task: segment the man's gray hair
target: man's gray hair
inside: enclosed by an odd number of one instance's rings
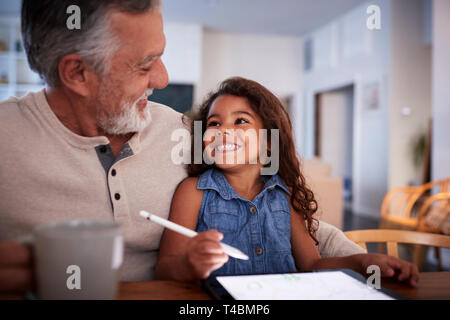
[[[61,85],[58,68],[60,62],[63,57],[70,54],[78,54],[92,67],[97,74],[102,75],[109,69],[109,61],[120,46],[118,39],[112,34],[109,23],[109,13],[113,10],[136,13],[142,13],[160,6],[160,0],[38,0],[22,0],[22,19],[21,23],[23,40],[30,67],[41,76],[49,86],[56,87]],[[67,7],[75,5],[80,8],[81,29],[69,30],[66,23],[70,15],[67,11]]]

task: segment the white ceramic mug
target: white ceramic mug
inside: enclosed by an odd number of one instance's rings
[[[84,219],[53,223],[42,225],[34,229],[32,242],[35,268],[37,280],[37,299],[115,299],[117,295],[120,268],[123,256],[123,238],[119,224],[108,221],[88,220]]]

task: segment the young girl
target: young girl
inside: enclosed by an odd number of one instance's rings
[[[368,265],[379,265],[382,276],[399,278],[415,286],[418,279],[418,270],[413,264],[381,254],[362,254],[336,258],[321,258],[316,246],[318,242],[315,236],[318,221],[313,217],[318,207],[313,193],[306,185],[295,150],[290,119],[280,102],[272,93],[256,82],[241,78],[232,78],[223,82],[217,91],[211,94],[201,106],[195,121],[201,121],[204,138],[203,149],[206,155],[201,164],[188,165],[189,177],[180,183],[173,197],[169,220],[200,232],[195,238],[189,238],[166,229],[163,234],[156,271],[156,278],[187,281],[207,278],[211,274],[218,275],[264,273],[279,273],[339,268],[350,268],[365,275]],[[274,163],[266,163],[268,158],[260,156],[263,136],[247,134],[253,132],[259,133],[259,129],[267,129],[268,157],[279,154],[277,174],[261,175],[261,169]],[[223,252],[220,241],[237,248],[249,256],[249,260],[242,260],[229,257]],[[272,141],[272,129],[278,129],[279,140]]]

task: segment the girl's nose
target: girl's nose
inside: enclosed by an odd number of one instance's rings
[[[225,128],[224,128],[220,130],[219,129],[218,134],[220,136],[231,136],[231,129]]]

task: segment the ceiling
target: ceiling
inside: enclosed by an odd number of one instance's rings
[[[366,0],[162,0],[164,8],[164,17],[167,22],[192,23],[201,24],[207,28],[219,31],[274,34],[295,35],[302,35],[323,25],[359,4],[366,2]],[[0,0],[0,14],[19,14],[21,0]]]
[[[206,27],[214,30],[232,32],[259,33],[293,35],[302,35],[323,25],[340,15],[345,13],[354,7],[368,0],[163,0],[165,21],[172,22],[199,23]]]

